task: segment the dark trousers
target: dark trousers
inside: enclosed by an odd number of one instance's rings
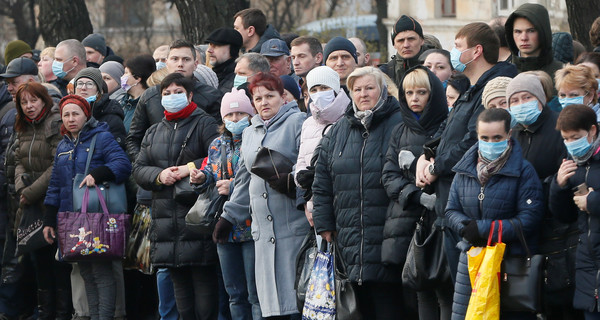
[[[355,288],[357,295],[359,309],[364,319],[379,320],[397,320],[403,313],[403,295],[401,283],[366,282],[361,285],[353,282],[353,287]]]
[[[216,266],[194,266],[190,267],[169,268],[174,287],[175,299],[176,299],[177,309],[182,320],[218,320],[218,284]]]

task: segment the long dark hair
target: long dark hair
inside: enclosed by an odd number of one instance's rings
[[[17,111],[15,121],[14,129],[18,132],[22,132],[25,130],[27,123],[27,117],[24,113],[22,109],[21,104],[22,98],[24,94],[28,94],[36,97],[42,100],[43,104],[41,115],[47,114],[53,106],[53,102],[51,97],[48,92],[47,88],[41,84],[36,82],[28,82],[19,86],[16,95],[16,109]]]

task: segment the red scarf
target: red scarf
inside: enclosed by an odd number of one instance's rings
[[[23,118],[28,122],[31,123],[36,122],[43,118],[47,112],[49,108],[43,107],[41,112],[40,113],[37,118],[33,119],[28,118],[27,116],[23,114]]]
[[[171,121],[175,121],[187,118],[189,116],[196,110],[197,106],[192,100],[186,107],[179,111],[175,113],[170,113],[165,110],[164,113],[166,120]]]

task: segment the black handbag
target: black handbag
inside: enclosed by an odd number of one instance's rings
[[[99,188],[100,192],[105,200],[109,213],[127,213],[127,201],[125,183],[118,184],[108,181],[102,183],[90,188],[90,189]],[[84,174],[76,174],[73,181],[72,191],[73,197],[73,211],[81,211],[82,207],[82,200],[86,189],[85,186],[79,189],[79,186],[88,174],[91,161],[94,153],[97,135],[97,133],[92,139],[89,147]],[[90,190],[89,202],[88,207],[89,212],[102,212],[99,199],[96,192],[94,190]]]
[[[418,222],[408,250],[406,261],[403,268],[402,277],[403,285],[407,286],[417,291],[421,291],[434,288],[438,285],[448,280],[450,275],[445,258],[443,238],[443,230],[435,225],[428,229],[424,221],[424,216],[422,216]]]
[[[37,205],[21,205],[20,209],[21,211],[21,219],[17,228],[16,245],[16,256],[20,256],[26,253],[29,253],[46,246],[49,245],[44,238],[43,233],[43,221],[44,211],[43,206]]]
[[[314,228],[311,228],[302,243],[296,259],[296,275],[294,284],[294,288],[296,292],[296,298],[298,310],[302,312],[306,296],[307,289],[315,259],[318,252],[316,237],[316,232]]]
[[[187,206],[192,206],[198,197],[198,193],[193,189],[190,183],[189,174],[188,176],[178,181],[174,185],[174,199],[178,202]],[[176,161],[176,165],[181,165],[180,161],[181,161],[185,149],[190,138],[198,124],[199,120],[194,122],[191,127],[188,131],[182,145],[180,153]]]
[[[345,320],[361,320],[363,319],[358,306],[357,295],[354,288],[347,275],[345,263],[337,247],[336,239],[332,244],[332,248],[334,260],[335,275],[336,319]]]
[[[293,169],[294,163],[282,154],[266,147],[261,147],[257,153],[253,164],[250,171],[263,179],[268,181],[274,177],[278,178],[283,175],[290,173]]]
[[[529,312],[534,313],[541,312],[542,278],[542,270],[544,262],[544,255],[532,255],[526,243],[521,226],[521,222],[517,219],[517,223],[513,223],[513,219],[509,219],[518,236],[521,243],[526,252],[526,256],[509,256],[504,258],[501,266],[500,283],[500,302],[502,311],[519,312]]]

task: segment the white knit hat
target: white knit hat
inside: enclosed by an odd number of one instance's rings
[[[333,89],[338,94],[340,90],[340,78],[338,73],[329,67],[325,66],[320,66],[313,69],[308,73],[306,78],[308,91],[309,89],[316,85],[325,85]]]

